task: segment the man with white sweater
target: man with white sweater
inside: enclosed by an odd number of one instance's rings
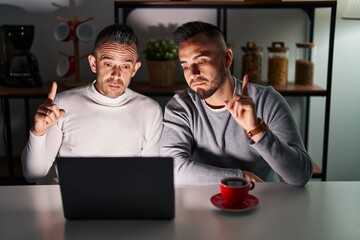
[[[33,182],[46,176],[53,164],[56,156],[152,156],[159,155],[159,141],[162,129],[162,111],[160,105],[152,99],[135,92],[128,88],[131,78],[135,75],[141,64],[138,60],[138,40],[132,29],[123,24],[113,24],[103,29],[97,37],[93,52],[88,57],[91,70],[98,76],[91,84],[57,94],[57,85],[54,81],[47,100],[37,108],[34,118],[34,124],[30,131],[29,139],[22,153],[22,160],[24,176],[29,182]],[[58,177],[54,175],[53,183],[58,183]]]

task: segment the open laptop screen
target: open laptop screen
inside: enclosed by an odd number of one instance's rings
[[[173,159],[166,157],[58,157],[56,160],[59,177],[61,193],[65,218],[70,219],[174,219],[175,211],[174,184],[173,175]]]

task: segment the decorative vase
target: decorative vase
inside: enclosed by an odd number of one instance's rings
[[[165,61],[161,61],[147,60],[147,64],[148,70],[149,75],[150,85],[155,86],[161,86],[166,87],[173,86],[174,82],[176,66],[177,63],[176,60]]]

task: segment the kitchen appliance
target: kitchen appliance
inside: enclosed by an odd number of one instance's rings
[[[1,85],[13,87],[35,87],[41,85],[41,78],[39,74],[39,69],[36,57],[29,51],[33,42],[35,27],[32,25],[2,25],[0,29],[0,81]]]

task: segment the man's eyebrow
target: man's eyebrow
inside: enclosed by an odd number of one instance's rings
[[[123,61],[128,62],[130,62],[133,63],[137,61],[133,59],[126,59]]]
[[[114,60],[115,58],[110,55],[104,55],[100,57],[100,60]],[[121,59],[122,62],[128,62],[132,63],[136,62],[136,60],[129,58],[125,59]]]
[[[203,51],[199,53],[199,54],[192,58],[193,62],[194,61],[200,58],[201,57],[206,56],[210,56],[210,51],[206,51],[208,50],[204,51]],[[180,64],[182,64],[186,63],[186,61],[180,61]]]
[[[114,58],[112,56],[108,55],[102,55],[100,58],[100,60],[105,60],[103,59],[108,60],[113,60]]]

